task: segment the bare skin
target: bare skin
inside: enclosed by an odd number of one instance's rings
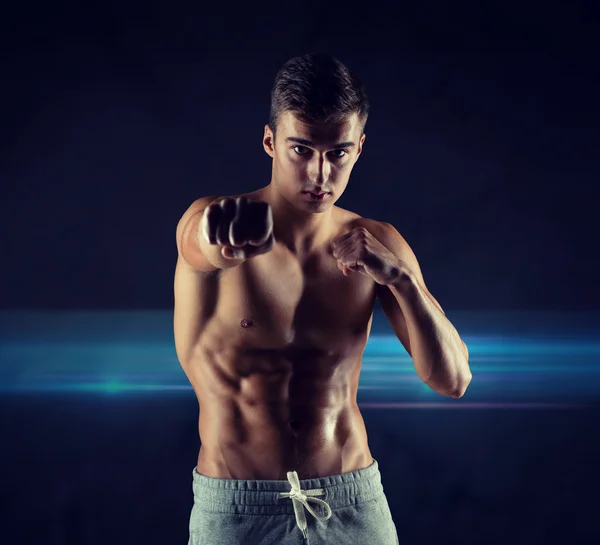
[[[196,346],[195,355],[182,366],[195,391],[200,407],[199,431],[202,444],[198,457],[197,472],[210,477],[240,479],[285,479],[286,473],[295,470],[303,478],[333,475],[366,467],[374,461],[368,447],[366,430],[356,400],[362,356],[370,331],[377,284],[362,275],[344,276],[339,270],[330,248],[326,245],[300,260],[282,244],[276,243],[272,252],[249,260],[234,268],[202,274],[179,262],[176,273],[177,291],[197,298],[197,302],[182,305],[182,315],[175,317],[177,350],[185,351],[184,343],[192,341]],[[331,238],[349,231],[360,223],[361,217],[335,207],[336,231]],[[199,316],[192,323],[198,334],[187,331],[186,314],[195,310]]]
[[[332,252],[331,241],[358,226],[368,226],[374,222],[334,205],[316,205],[319,213],[311,214],[310,205],[296,201],[290,182],[277,184],[276,177],[293,180],[291,168],[303,181],[308,180],[340,197],[351,169],[332,163],[294,158],[292,165],[276,155],[267,125],[264,146],[275,161],[271,185],[246,195],[249,199],[269,202],[273,209],[275,244],[270,252],[249,259],[234,267],[201,273],[180,256],[176,267],[174,331],[178,358],[196,394],[200,408],[199,429],[201,442],[196,471],[211,478],[285,480],[287,471],[297,471],[301,479],[333,475],[368,467],[373,461],[363,420],[356,399],[363,352],[370,332],[378,284],[362,274],[342,274]],[[286,119],[277,140],[292,132],[306,138],[320,135],[295,120]],[[338,133],[322,135],[328,142],[351,138],[363,145],[355,123],[339,127]],[[357,145],[352,161],[361,153]],[[289,153],[279,148],[278,154]]]

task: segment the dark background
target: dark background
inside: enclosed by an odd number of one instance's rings
[[[176,225],[183,211],[199,196],[254,190],[269,183],[271,161],[262,148],[263,127],[268,121],[270,89],[277,70],[290,57],[316,51],[329,51],[362,77],[372,105],[364,151],[339,204],[364,216],[390,222],[404,235],[419,259],[428,287],[447,311],[600,311],[598,224],[600,118],[597,8],[591,3],[472,2],[264,3],[184,6],[173,3],[110,1],[91,7],[65,3],[12,5],[0,19],[0,158],[0,310],[172,309]],[[597,510],[598,409],[573,411],[364,411],[373,453],[378,458],[401,543],[451,543],[506,544],[593,543],[598,536]],[[192,396],[116,400],[65,396],[3,396],[0,408],[7,508],[0,515],[9,543],[185,543],[191,499],[191,473],[197,452],[197,406]]]
[[[419,258],[429,288],[443,306],[458,309],[599,309],[597,230],[600,124],[600,70],[596,52],[598,21],[589,4],[480,3],[371,3],[363,5],[316,2],[234,5],[219,17],[209,17],[204,7],[186,8],[173,4],[118,2],[113,0],[94,7],[22,5],[21,12],[3,20],[2,95],[0,178],[2,182],[0,228],[4,235],[1,308],[170,308],[176,251],[174,234],[178,219],[195,198],[210,194],[231,194],[263,187],[270,181],[271,161],[262,148],[263,127],[268,121],[270,89],[277,70],[289,57],[314,51],[329,51],[362,76],[372,104],[364,151],[339,204],[365,216],[391,222],[405,237]]]

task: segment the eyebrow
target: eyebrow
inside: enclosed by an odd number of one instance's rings
[[[286,137],[285,139],[286,141],[295,142],[304,145],[308,146],[315,147],[315,144],[309,140],[296,137]],[[347,147],[351,147],[356,146],[354,142],[348,141],[350,142],[342,142],[334,145],[332,149],[337,149]]]

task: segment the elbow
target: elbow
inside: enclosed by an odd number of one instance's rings
[[[452,390],[451,397],[458,399],[459,398],[463,397],[472,379],[472,374],[470,373],[462,377],[458,382],[456,387]]]
[[[439,375],[435,376],[430,376],[424,383],[441,395],[453,398],[461,398],[465,393],[471,381],[472,376],[470,372],[462,375],[458,378],[454,377],[451,380],[449,376],[440,377]]]

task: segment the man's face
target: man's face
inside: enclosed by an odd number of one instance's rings
[[[284,112],[278,123],[276,144],[273,140],[273,134],[268,124],[265,128],[263,143],[265,150],[273,159],[273,184],[281,196],[297,209],[308,212],[323,212],[333,206],[343,193],[347,185],[351,171],[360,154],[366,136],[361,134],[361,127],[357,113],[349,115],[342,123],[334,125],[308,125],[299,120],[290,112]],[[315,196],[315,192],[327,192],[324,196]]]

